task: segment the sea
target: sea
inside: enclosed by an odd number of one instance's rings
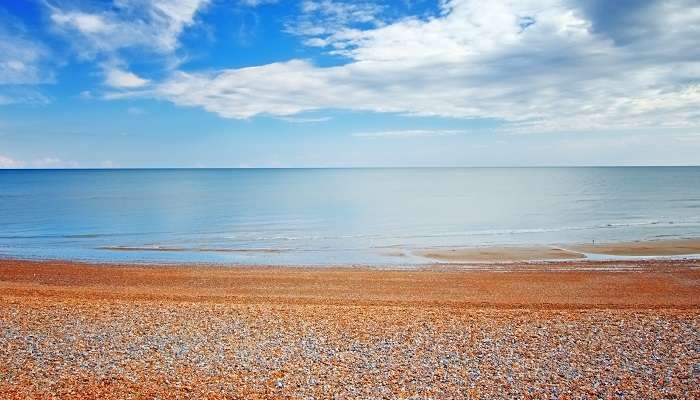
[[[700,237],[700,167],[576,167],[568,168],[362,168],[340,169],[206,169],[0,170],[0,258],[53,259],[105,262],[308,265],[411,265],[431,262],[417,254],[420,249],[445,247],[559,245]]]

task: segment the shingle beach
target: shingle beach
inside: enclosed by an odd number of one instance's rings
[[[584,262],[504,265],[462,268],[438,266],[406,271],[363,268],[315,268],[98,265],[0,260],[0,399],[51,398],[155,399],[184,398],[404,399],[493,398],[544,399],[700,399],[700,261]]]

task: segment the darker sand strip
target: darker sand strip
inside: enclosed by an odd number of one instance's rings
[[[86,298],[150,299],[249,303],[338,304],[384,305],[395,304],[465,307],[540,307],[544,305],[561,308],[616,307],[695,307],[700,305],[700,262],[689,261],[628,263],[590,262],[555,263],[561,269],[551,270],[553,264],[512,264],[509,269],[466,271],[442,267],[408,271],[359,268],[222,267],[186,266],[175,267],[98,265],[60,262],[41,262],[2,260],[0,264],[0,288],[2,293],[20,296],[50,296]]]
[[[647,241],[620,243],[578,245],[569,247],[569,250],[587,253],[607,255],[630,256],[664,256],[683,255],[700,254],[700,239],[688,239],[686,240],[673,240]]]
[[[575,251],[570,251],[552,247],[483,247],[461,248],[438,248],[422,250],[415,254],[437,261],[446,262],[506,262],[529,261],[554,260],[570,260],[584,258],[584,255]]]

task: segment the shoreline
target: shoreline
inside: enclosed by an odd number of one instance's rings
[[[268,261],[254,262],[240,262],[224,259],[199,261],[183,258],[181,262],[176,259],[161,260],[157,259],[121,259],[117,257],[111,259],[70,259],[34,257],[30,256],[23,257],[10,254],[0,254],[0,260],[18,260],[90,263],[94,264],[163,265],[184,266],[188,265],[247,266],[312,267],[326,268],[343,267],[361,267],[411,269],[419,269],[434,265],[485,264],[503,264],[527,262],[541,263],[546,262],[566,262],[579,260],[592,261],[623,261],[700,259],[700,238],[681,238],[612,242],[529,245],[492,245],[419,247],[415,248],[396,247],[377,249],[377,255],[385,257],[385,262],[357,262],[297,263]],[[102,246],[100,250],[128,253],[172,252],[250,254],[275,254],[292,251],[288,249],[221,249],[217,248],[189,249],[181,247],[141,246]]]

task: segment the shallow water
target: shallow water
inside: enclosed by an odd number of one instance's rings
[[[616,167],[612,168],[432,168],[380,169],[207,169],[163,170],[0,170],[0,255],[9,257],[50,258],[102,261],[202,262],[298,264],[388,264],[421,263],[429,260],[411,255],[411,249],[439,246],[558,244],[700,237],[700,167]]]

